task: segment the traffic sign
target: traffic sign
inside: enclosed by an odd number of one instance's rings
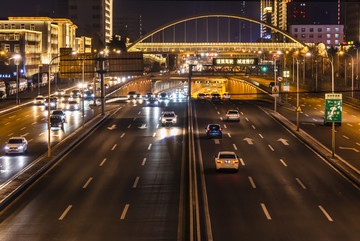
[[[302,112],[302,110],[300,106],[298,106],[296,111],[298,112]]]
[[[284,82],[283,85],[283,91],[288,92],[290,91],[290,83],[288,82]]]
[[[272,96],[274,97],[278,97],[279,95],[279,86],[278,85],[274,85],[272,88]]]
[[[279,76],[278,79],[278,80],[280,83],[283,79],[283,77]]]
[[[342,94],[336,93],[328,93],[326,94],[325,95],[325,122],[341,122],[342,118]]]

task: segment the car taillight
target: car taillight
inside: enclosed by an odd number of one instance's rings
[[[238,160],[235,160],[234,163],[237,164],[238,162]]]

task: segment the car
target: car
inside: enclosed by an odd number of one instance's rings
[[[226,101],[230,100],[231,97],[229,93],[225,92],[222,97],[223,100]]]
[[[106,89],[110,88],[110,85],[108,84],[104,84],[104,86]]]
[[[64,122],[65,122],[65,118],[66,120],[65,116],[66,118],[65,113],[66,112],[64,112],[61,110],[54,110],[51,115],[57,115],[61,116]]]
[[[163,92],[158,95],[159,101],[167,101],[168,100],[168,96],[167,93]]]
[[[0,93],[0,100],[6,99],[7,97],[6,92],[1,90]]]
[[[55,93],[55,95],[60,96],[61,96],[65,95],[65,90],[61,89],[58,89]]]
[[[158,101],[155,97],[150,97],[150,98],[146,100],[147,105],[152,106],[157,106],[159,102]]]
[[[162,112],[161,117],[161,122],[163,126],[167,124],[175,124],[177,121],[177,116],[174,111],[164,111],[166,112]]]
[[[39,105],[44,105],[44,104],[46,100],[46,98],[41,95],[39,95],[35,98],[34,103],[34,104]]]
[[[197,99],[202,100],[206,99],[205,98],[205,94],[203,93],[198,93],[197,98]]]
[[[59,128],[63,129],[64,127],[64,123],[65,121],[61,115],[51,115],[50,118],[50,127],[53,128]]]
[[[84,99],[90,99],[94,98],[94,94],[92,90],[88,90],[84,91],[84,95],[83,93]]]
[[[131,100],[136,99],[137,95],[135,91],[131,91],[127,93],[129,94],[127,96],[128,100]]]
[[[220,94],[216,93],[212,93],[211,96],[211,100],[215,102],[218,101],[222,100],[221,99]]]
[[[275,86],[275,82],[270,82],[269,84],[269,88],[271,88]]]
[[[150,92],[146,93],[145,98],[145,99],[149,99],[155,97],[153,93]]]
[[[82,97],[81,92],[81,90],[77,89],[73,90],[72,90],[70,94],[71,97],[74,98],[78,98]]]
[[[141,94],[138,93],[136,96],[136,98],[140,100],[141,99],[143,98]]]
[[[92,90],[93,88],[93,84],[88,84],[87,87],[87,89]]]
[[[11,137],[6,144],[4,149],[6,154],[17,153],[26,153],[28,149],[28,143],[25,137]]]
[[[57,98],[53,96],[54,97],[50,97],[50,106],[50,110],[53,109],[53,110],[57,108],[57,102],[58,102]],[[49,102],[48,101],[49,99],[45,99],[47,100],[44,102],[45,109],[48,109]]]
[[[228,110],[226,114],[226,120],[231,121],[240,121],[240,115],[238,111],[236,110]]]
[[[235,152],[229,151],[221,151],[217,154],[219,155],[214,155],[215,161],[216,170],[218,171],[221,169],[231,169],[236,171],[237,172],[239,168],[239,158],[236,154]]]
[[[69,110],[79,110],[80,106],[79,108],[79,103],[77,101],[71,100],[73,101],[69,101],[66,106],[66,109]]]
[[[219,124],[208,124],[208,126],[204,129],[206,129],[206,133],[207,137],[211,138],[212,137],[218,137],[222,138],[222,129]]]

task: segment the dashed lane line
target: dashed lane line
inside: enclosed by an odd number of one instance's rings
[[[100,167],[104,165],[107,160],[107,158],[106,159],[105,157],[99,165]]]
[[[256,186],[252,177],[249,176],[248,178],[253,189],[256,189]]]
[[[72,207],[72,205],[69,205],[59,218],[58,220],[60,221],[63,220]]]
[[[224,124],[224,128],[227,128],[227,125]]]
[[[126,204],[123,211],[121,216],[120,219],[123,220],[125,219],[126,215],[130,205],[128,204]]]
[[[149,144],[148,149],[149,151],[151,149],[152,145],[153,144]]]
[[[227,133],[228,137],[231,138],[231,134],[229,133]]]
[[[287,165],[283,159],[280,159],[280,161],[286,168],[287,166]]]
[[[262,138],[265,138],[260,134],[259,133],[260,138],[264,139]]]
[[[140,177],[139,176],[137,177],[136,178],[132,187],[132,188],[136,188],[138,184]]]
[[[127,128],[129,128],[127,129],[131,128],[131,124],[129,124]]]
[[[125,136],[125,133],[124,133],[119,137],[122,138]]]
[[[261,203],[261,206],[265,215],[267,219],[268,220],[272,220],[272,219],[264,203]]]
[[[296,180],[300,186],[304,189],[307,189],[305,185],[303,184],[299,178],[296,178]]]
[[[111,150],[112,151],[114,151],[117,146],[117,144],[114,144],[114,145]]]
[[[254,130],[257,128],[253,125],[251,125]]]
[[[239,159],[242,166],[245,166],[245,163],[243,159],[241,158]]]
[[[269,147],[271,151],[274,151],[274,149],[269,143],[268,147]]]
[[[344,138],[349,140],[350,138],[344,135],[343,136]]]
[[[147,158],[144,158],[141,165],[144,166],[147,160]]]
[[[234,144],[233,143],[234,150],[238,150],[237,146]]]
[[[318,205],[319,208],[330,222],[333,222],[333,219],[331,217],[321,205]]]
[[[87,181],[82,188],[84,189],[88,188],[87,187],[93,179],[93,177],[90,177]]]
[[[156,137],[156,132],[154,132],[153,135],[153,137]]]

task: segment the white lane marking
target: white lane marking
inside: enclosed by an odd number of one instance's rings
[[[27,115],[24,117],[29,117],[31,115]]]
[[[15,133],[11,133],[9,134],[7,135],[10,136],[11,136]]]
[[[127,128],[129,129],[131,126],[131,124],[129,124]]]
[[[227,133],[228,137],[231,138],[231,134],[229,133]]]
[[[138,114],[139,116],[141,113],[141,111],[139,111]]]
[[[147,160],[147,158],[144,158],[141,165],[144,166]]]
[[[228,128],[227,127],[224,123],[224,128]]]
[[[245,113],[241,112],[240,111],[241,115],[245,115],[243,114]]]
[[[60,221],[64,219],[64,218],[70,210],[72,207],[72,205],[69,205],[59,218],[58,220]]]
[[[154,132],[153,135],[153,137],[156,137],[156,132]]]
[[[283,159],[280,159],[280,161],[286,168],[287,166],[287,165]]]
[[[140,177],[139,176],[137,177],[136,178],[132,187],[132,188],[136,188],[138,184]]]
[[[350,138],[344,135],[343,136],[344,138],[349,140]]]
[[[348,126],[353,127],[353,125],[349,123],[347,123]]]
[[[223,120],[222,116],[221,118],[220,116],[220,120]]]
[[[37,118],[41,116],[39,115],[34,116]]]
[[[44,121],[45,119],[46,118],[42,118],[41,121]]]
[[[136,120],[136,116],[133,120],[134,122]]]
[[[318,205],[319,208],[330,222],[334,221],[333,220],[331,217],[321,205]]]
[[[99,166],[103,166],[104,164],[107,160],[107,158],[102,159],[104,160],[99,164]]]
[[[10,122],[8,122],[4,125],[6,125],[10,124]]]
[[[253,189],[256,189],[256,186],[254,182],[252,177],[249,176],[248,178]]]
[[[262,138],[265,138],[260,134],[259,133],[260,138],[264,139]]]
[[[351,115],[355,118],[358,116],[355,115]]]
[[[271,217],[264,203],[261,203],[261,208],[262,206],[263,212],[264,212],[267,219],[270,220],[271,220]]]
[[[253,125],[251,125],[254,130],[257,128]]]
[[[25,127],[24,127],[19,130],[23,130],[27,128]]]
[[[246,121],[248,121],[250,120],[246,117],[245,116]]]
[[[356,142],[356,145],[360,146],[360,143]]]
[[[318,120],[314,118],[312,120],[316,122]]]
[[[299,178],[296,178],[296,180],[300,186],[304,189],[307,189],[305,185],[303,184]]]
[[[339,149],[346,150],[352,150],[356,152],[359,152],[359,150],[355,148],[343,147],[340,146]]]
[[[119,137],[122,138],[125,136],[125,133],[124,133]]]
[[[112,150],[116,150],[114,149],[118,146],[117,145],[116,143],[112,148],[111,150],[114,151]]]
[[[26,137],[26,136],[30,134],[28,133],[26,133],[20,136]]]
[[[245,163],[241,157],[240,159],[239,159],[243,167],[244,165],[245,167]]]
[[[316,109],[318,108],[314,107],[315,110],[318,110]]]
[[[34,140],[32,139],[31,139],[27,141],[29,142],[27,143],[29,143]]]
[[[32,125],[34,125],[38,122],[33,122]]]
[[[156,128],[159,128],[159,124],[157,124]]]
[[[288,145],[288,140],[281,138],[280,137],[277,141],[281,142],[283,145],[288,146],[289,144]]]
[[[220,140],[216,139],[214,139],[214,143],[216,144],[220,144]]]
[[[149,144],[148,149],[149,151],[151,149],[152,145],[153,144]]]
[[[22,118],[17,118],[16,121],[18,121]]]
[[[161,120],[161,117],[159,117],[159,120]]]
[[[124,220],[129,207],[129,204],[126,204],[123,211],[121,216],[120,219],[123,220]]]
[[[320,111],[320,113],[324,114],[325,112],[324,111]]]
[[[11,118],[9,119],[16,117],[15,115],[13,116],[8,117]]]
[[[43,135],[44,134],[46,133],[44,132],[42,133],[40,133],[39,136]]]
[[[236,145],[234,144],[233,143],[234,150],[238,150]]]
[[[217,114],[220,115],[220,113],[221,112],[217,111]]]
[[[309,117],[309,115],[307,114],[304,115],[307,117]]]
[[[274,148],[269,144],[268,147],[272,150],[270,151],[274,151]]]
[[[347,114],[349,112],[343,111],[343,113]]]
[[[93,177],[90,177],[87,181],[82,188],[84,189],[88,188],[87,187],[93,179]]]

